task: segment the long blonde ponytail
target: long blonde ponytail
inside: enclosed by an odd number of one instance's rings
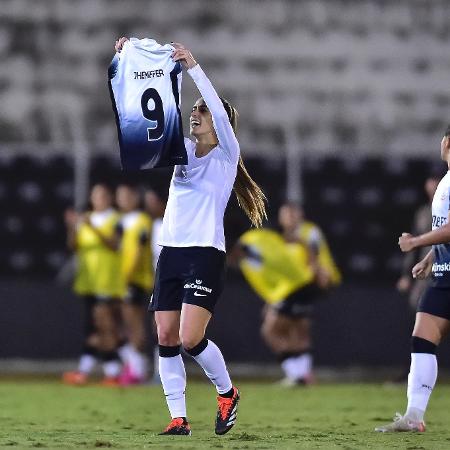
[[[266,208],[266,204],[267,198],[262,190],[249,174],[244,164],[242,157],[240,155],[237,170],[237,174],[233,188],[237,198],[239,205],[243,210],[250,220],[253,226],[257,227],[261,227],[264,219],[267,219]],[[221,99],[233,129],[236,133],[237,125],[237,120],[238,114],[235,108],[226,100],[222,98]]]

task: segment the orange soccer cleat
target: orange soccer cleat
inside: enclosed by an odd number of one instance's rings
[[[71,371],[69,372],[65,372],[62,377],[63,383],[70,385],[79,386],[83,386],[87,384],[88,378],[87,374],[77,371]]]
[[[191,431],[189,423],[187,422],[186,418],[182,417],[178,417],[180,418],[173,418],[169,424],[166,428],[162,433],[158,433],[161,435],[191,435]]]
[[[218,408],[215,427],[215,434],[222,435],[228,432],[234,425],[236,420],[237,414],[237,408],[240,397],[239,390],[235,387],[233,387],[233,396],[229,398],[220,396],[220,394],[217,398],[218,404]]]

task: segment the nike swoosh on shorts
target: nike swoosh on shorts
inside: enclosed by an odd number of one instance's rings
[[[194,292],[194,296],[205,296],[208,294],[203,294],[199,293],[196,291]]]

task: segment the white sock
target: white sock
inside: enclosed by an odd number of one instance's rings
[[[169,411],[172,418],[181,417],[187,417],[186,412],[185,392],[186,386],[186,376],[184,364],[180,354],[172,357],[159,357],[159,371],[161,380]]]
[[[406,415],[412,419],[418,421],[422,421],[431,394],[436,382],[438,370],[436,355],[428,353],[411,353],[411,361],[410,372],[408,378],[408,390],[407,388],[408,403]]]
[[[232,383],[222,354],[220,350],[214,342],[208,340],[208,343],[205,349],[199,354],[193,357],[202,368],[207,376],[215,386],[218,393],[220,394],[224,394],[228,392],[232,389]]]
[[[85,374],[90,374],[93,370],[97,363],[97,358],[90,354],[83,354],[80,358],[78,367],[78,371]]]
[[[296,361],[298,377],[299,379],[307,377],[311,374],[312,370],[312,357],[311,353],[303,353],[303,354],[296,357]]]
[[[145,356],[143,354],[133,347],[131,347],[129,354],[128,362],[131,374],[136,377],[142,379],[146,378],[147,372],[147,365]]]
[[[102,364],[103,371],[105,376],[107,377],[114,378],[119,376],[122,368],[120,361],[116,360],[110,360],[112,361],[107,361]]]
[[[291,380],[297,380],[302,379],[306,377],[311,374],[312,368],[312,355],[309,353],[304,353],[297,356],[293,356],[286,359],[280,364],[287,378]]]
[[[132,348],[131,344],[127,343],[128,344],[123,345],[118,349],[118,353],[121,359],[124,364],[128,364],[130,359],[130,355],[132,351],[133,347]]]
[[[291,358],[287,358],[282,361],[281,366],[284,372],[286,377],[290,380],[295,380],[298,378],[297,375],[297,369],[296,358],[298,357],[289,357]]]

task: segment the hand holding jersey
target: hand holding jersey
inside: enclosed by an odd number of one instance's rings
[[[172,57],[175,62],[180,61],[185,69],[190,69],[197,65],[196,61],[193,57],[190,51],[185,48],[182,44],[178,43],[172,43],[172,44],[175,49],[175,50],[172,55]]]

